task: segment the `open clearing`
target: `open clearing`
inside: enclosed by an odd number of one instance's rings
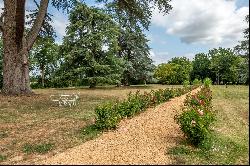
[[[248,164],[249,147],[249,86],[220,86],[212,86],[213,96],[213,103],[214,109],[217,113],[217,120],[213,126],[213,128],[220,139],[216,143],[216,150],[205,152],[195,150],[183,144],[184,138],[173,119],[179,105],[181,105],[184,97],[175,98],[168,102],[160,105],[130,119],[126,119],[121,122],[117,130],[103,133],[100,137],[86,142],[88,140],[98,136],[101,133],[82,134],[83,128],[94,123],[94,109],[97,104],[107,100],[121,99],[125,98],[129,91],[144,90],[149,91],[153,89],[165,88],[170,86],[154,85],[148,86],[138,86],[115,88],[98,88],[93,90],[87,89],[58,89],[36,90],[37,96],[27,97],[10,97],[0,96],[0,103],[1,115],[0,124],[0,146],[1,154],[0,158],[1,164],[37,164],[41,163],[54,164],[89,164],[93,161],[98,164],[161,164]],[[76,92],[80,92],[80,104],[75,107],[70,108],[58,107],[49,101],[49,95],[63,92],[71,93]],[[24,150],[24,145],[28,143],[33,146],[38,144],[47,145],[51,145],[52,149],[45,153],[29,153],[29,147]],[[176,147],[173,154],[168,153],[170,149]],[[90,153],[83,153],[87,150]],[[99,150],[104,150],[101,154]],[[110,142],[106,145],[104,142]]]
[[[182,87],[180,86],[152,85],[148,85],[146,86],[114,87],[110,86],[104,87],[99,87],[95,89],[90,89],[86,87],[74,89],[75,88],[55,89],[42,89],[34,90],[37,95],[29,97],[12,97],[0,96],[0,162],[8,164],[13,164],[25,162],[32,162],[38,159],[53,155],[57,153],[62,152],[69,148],[79,145],[89,139],[97,135],[82,135],[83,128],[94,123],[94,108],[99,104],[105,101],[119,99],[124,99],[130,91],[135,92],[138,90],[143,91],[149,91],[152,89],[163,89],[169,87]],[[80,91],[80,100],[78,105],[74,107],[59,107],[50,101],[50,95],[53,94],[62,94],[60,93],[72,94]],[[26,144],[33,145],[51,145],[52,149],[47,153],[29,153],[33,150],[29,146],[25,146]],[[38,152],[43,151],[44,148]]]

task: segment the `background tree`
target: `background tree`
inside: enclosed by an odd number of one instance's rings
[[[49,79],[49,75],[52,74],[55,69],[57,65],[57,60],[59,59],[58,50],[59,49],[57,44],[55,43],[53,38],[49,37],[45,38],[39,38],[34,45],[30,53],[30,56],[29,56],[31,63],[31,65],[35,71],[36,70],[38,69],[40,72],[40,78],[42,87],[45,87],[45,78]]]
[[[178,76],[177,72],[180,67],[180,65],[173,63],[162,63],[164,64],[159,64],[156,68],[154,73],[154,77],[158,80],[159,80],[159,83],[166,84],[178,84],[177,76]]]
[[[129,28],[125,29],[127,30],[121,30],[121,34],[123,34],[119,36],[118,44],[120,49],[118,55],[119,53],[119,57],[122,57],[125,61],[125,66],[123,74],[123,79],[122,81],[124,85],[130,85],[132,80],[133,81],[139,81],[141,80],[145,82],[145,81],[149,80],[152,75],[153,69],[153,62],[150,58],[149,55],[150,55],[149,51],[150,49],[147,43],[148,41],[145,36],[139,28],[135,31]]]
[[[211,62],[208,55],[204,53],[198,53],[197,55],[196,53],[194,60],[192,62],[193,69],[191,73],[191,80],[194,80],[196,78],[200,80],[202,80],[206,78],[207,77],[212,79],[213,77],[211,69]]]
[[[182,85],[183,81],[187,80],[190,81],[190,74],[192,70],[193,66],[192,68],[192,64],[191,62],[188,58],[184,57],[174,57],[176,58],[172,58],[168,63],[173,63],[179,65],[177,71],[176,70],[177,74],[177,83]]]
[[[40,30],[46,14],[49,2],[49,0],[41,0],[39,6],[37,16],[34,23],[32,27],[28,33],[24,33],[25,25],[25,4],[26,0],[4,0],[4,10],[0,17],[0,30],[3,34],[3,57],[4,62],[3,69],[3,86],[2,93],[7,94],[28,94],[32,92],[30,86],[29,69],[29,65],[28,54],[32,47],[35,41]],[[132,1],[116,0],[115,3],[118,11],[124,11],[128,14],[130,18],[134,18],[143,24],[142,20],[146,19],[150,20],[150,18],[152,11],[151,5],[158,7],[162,11],[166,13],[171,9],[171,7],[168,0],[153,0],[155,1],[144,0]],[[51,4],[57,8],[67,9],[69,7],[75,4],[76,0],[52,0]],[[97,0],[102,1],[107,2],[107,0]]]
[[[243,33],[244,33],[244,38],[246,39],[242,41],[241,40],[239,45],[235,46],[234,51],[235,49],[236,54],[244,58],[245,59],[240,60],[240,73],[239,73],[241,80],[240,78],[240,82],[245,82],[243,83],[249,84],[249,27],[245,29]],[[249,15],[247,15],[245,19],[245,20],[249,25]]]
[[[67,28],[67,34],[63,40],[64,54],[66,55],[65,60],[65,64],[68,70],[70,69],[75,76],[80,74],[84,74],[84,78],[86,78],[91,88],[95,87],[99,83],[112,83],[120,81],[121,69],[123,68],[120,65],[121,60],[115,56],[118,48],[117,43],[118,33],[119,35],[118,27],[111,17],[106,14],[100,9],[92,7],[88,7],[87,5],[79,4],[72,11],[69,18],[70,22],[69,26]]]
[[[228,48],[221,48],[221,47],[218,49],[209,50],[209,56],[211,56],[211,68],[213,72],[214,72],[216,76],[216,80],[217,84],[220,84],[222,80],[223,83],[229,82],[233,82],[233,83],[237,81],[237,73],[238,73],[237,69],[238,61],[239,63],[238,58],[234,53],[232,49]]]
[[[234,50],[235,50],[238,55],[245,57],[248,59],[249,59],[249,27],[245,29],[243,33],[244,33],[244,36],[245,40],[241,41],[240,41],[239,45],[235,46]],[[249,23],[249,16],[248,14],[245,18],[245,20],[247,23],[248,25]]]

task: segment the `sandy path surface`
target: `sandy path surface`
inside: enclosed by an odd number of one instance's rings
[[[73,148],[35,164],[68,164],[66,165],[75,164],[120,164],[171,164],[172,162],[170,157],[166,153],[169,148],[174,146],[181,140],[183,136],[178,126],[174,120],[174,116],[183,104],[186,94],[171,100],[136,116],[131,119],[126,119],[120,122],[118,129],[114,131],[105,132],[99,137],[93,140],[86,142],[79,146]],[[200,89],[192,90],[192,93],[195,93]]]

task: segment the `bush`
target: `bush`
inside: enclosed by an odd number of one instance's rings
[[[135,94],[129,93],[127,100],[126,100],[119,102],[109,102],[99,106],[95,109],[96,115],[96,126],[100,129],[114,129],[123,117],[131,117],[143,111],[152,106],[156,106],[156,105],[169,100],[171,98],[182,95],[192,89],[190,86],[189,88],[167,89],[152,90],[151,91],[150,93],[144,92],[144,94],[141,94],[139,90]]]
[[[210,87],[212,84],[212,80],[209,78],[205,78],[203,82],[204,86],[206,87]]]
[[[187,80],[186,79],[183,83],[183,87],[186,88],[188,88],[190,84],[191,83]]]
[[[97,116],[96,120],[96,124],[97,128],[102,129],[112,129],[116,128],[116,127],[119,122],[121,118],[120,114],[118,113],[116,108],[117,106],[117,104],[113,104],[112,102],[107,102],[109,103],[106,103],[97,107],[95,110],[95,112]]]
[[[202,84],[201,80],[198,80],[197,78],[193,80],[192,85],[201,85]]]
[[[189,142],[193,145],[197,147],[206,145],[205,141],[207,141],[209,137],[211,132],[210,127],[211,123],[215,120],[215,116],[214,115],[211,111],[212,110],[211,103],[212,97],[210,89],[206,87],[204,87],[195,95],[188,95],[186,98],[182,114],[176,116],[175,119],[180,126],[181,129]]]

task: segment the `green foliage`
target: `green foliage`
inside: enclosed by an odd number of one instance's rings
[[[97,128],[104,129],[112,129],[116,128],[116,127],[119,122],[121,118],[121,117],[116,108],[116,104],[111,103],[113,102],[110,102],[106,103],[97,107],[95,110],[95,112],[97,116],[96,120],[96,124]]]
[[[49,37],[39,37],[30,52],[29,57],[31,64],[30,68],[33,76],[31,79],[36,80],[37,84],[32,84],[31,86],[35,88],[40,87],[38,88],[50,87],[50,83],[53,78],[54,78],[55,72],[58,68],[58,59],[60,58],[58,53],[59,47],[55,42],[53,38]],[[40,74],[38,75],[36,70],[40,70]]]
[[[211,86],[212,84],[212,80],[209,78],[205,78],[203,81],[204,86],[207,87]]]
[[[237,82],[237,65],[239,61],[238,60],[238,56],[235,55],[232,49],[228,48],[229,49],[221,48],[221,47],[218,49],[214,49],[209,51],[209,55],[211,56],[211,68],[215,74],[216,76],[217,85],[218,83],[219,85],[222,80],[224,82],[222,83],[233,82],[233,83]]]
[[[159,80],[159,83],[166,84],[182,84],[185,80],[189,80],[190,78],[190,73],[192,70],[192,63],[185,57],[178,57],[174,58],[166,64],[161,64],[155,69],[154,76],[156,78]]]
[[[155,70],[154,73],[154,77],[159,80],[159,83],[166,84],[177,84],[177,70],[179,66],[180,65],[173,64],[169,64],[170,63],[166,64],[159,64]]]
[[[54,145],[54,144],[49,143],[39,144],[35,145],[27,143],[27,145],[26,143],[23,147],[23,152],[28,154],[35,153],[42,153],[42,154],[46,153],[51,150],[52,150],[52,149]]]
[[[109,15],[105,14],[103,10],[82,4],[78,4],[71,12],[69,17],[70,23],[67,29],[67,34],[64,39],[63,42],[62,52],[64,56],[65,60],[64,64],[62,66],[60,74],[67,80],[68,79],[75,81],[79,79],[86,79],[91,87],[95,87],[99,83],[105,83],[112,84],[116,83],[120,81],[121,74],[123,70],[123,60],[115,55],[118,49],[117,40],[119,34],[119,30],[117,25],[112,19]],[[67,71],[67,75],[63,74]]]
[[[124,85],[130,85],[132,81],[150,81],[152,77],[153,69],[154,67],[152,59],[148,56],[150,55],[149,51],[150,49],[147,43],[148,43],[149,40],[147,39],[145,34],[143,34],[143,31],[137,28],[135,29],[131,29],[130,27],[124,26],[123,27],[124,23],[121,23],[120,28],[120,34],[118,40],[119,51],[118,52],[118,56],[123,58],[125,62],[123,76],[122,81]]]
[[[192,61],[193,69],[190,76],[192,80],[196,78],[199,79],[203,80],[204,78],[209,77],[213,77],[213,75],[210,65],[211,67],[211,62],[209,58],[209,55],[204,53],[198,53],[200,54],[196,54],[194,60]]]
[[[186,79],[183,83],[183,87],[186,88],[190,86],[190,82],[187,80]]]
[[[104,0],[96,0],[99,2],[106,2],[108,7],[110,11],[111,10],[117,14],[121,15],[126,16],[126,24],[129,24],[129,26],[136,26],[148,29],[148,28],[150,24],[150,20],[152,15],[152,11],[154,8],[158,8],[162,13],[163,11],[166,15],[172,8],[169,2],[172,0],[150,0],[152,1],[147,0],[127,1],[122,0],[116,1],[117,0],[112,1]]]
[[[185,93],[190,90],[192,90],[190,88],[186,89],[182,88],[176,89],[168,89],[168,88],[163,90],[161,89],[156,91],[152,90],[150,93],[144,92],[144,94],[141,94],[138,90],[135,94],[129,93],[127,100],[121,101],[104,103],[104,104],[99,106],[95,109],[96,115],[96,126],[100,129],[113,129],[117,127],[117,125],[122,118],[127,117],[131,117],[139,113],[144,111],[149,107],[154,106],[163,102],[167,101],[171,98],[177,96],[179,96]]]
[[[192,68],[192,63],[190,62],[188,58],[184,57],[174,57],[176,58],[172,58],[168,63],[173,63],[179,65],[176,71],[176,79],[178,80],[176,80],[178,84],[182,84],[184,80],[190,80],[190,74],[192,70],[193,66]]]
[[[196,79],[193,80],[192,85],[201,85],[202,83],[202,81],[196,78]]]
[[[211,132],[210,127],[211,123],[215,120],[215,116],[214,115],[211,111],[211,105],[212,95],[210,89],[206,87],[203,87],[197,94],[193,95],[188,95],[186,98],[185,103],[185,107],[183,107],[183,113],[180,114],[175,117],[176,122],[179,124],[181,129],[189,142],[193,145],[197,147],[203,147],[208,148],[210,147],[209,140],[208,142]]]
[[[195,165],[241,165],[244,163],[248,163],[248,152],[247,147],[242,146],[242,144],[237,143],[232,140],[229,138],[215,134],[217,135],[212,135],[210,139],[209,146],[211,148],[193,148],[187,145],[186,142],[182,142],[181,144],[176,147],[170,149],[167,153],[170,154],[174,155],[174,158],[179,162],[175,164],[177,164],[190,165],[188,164]]]

